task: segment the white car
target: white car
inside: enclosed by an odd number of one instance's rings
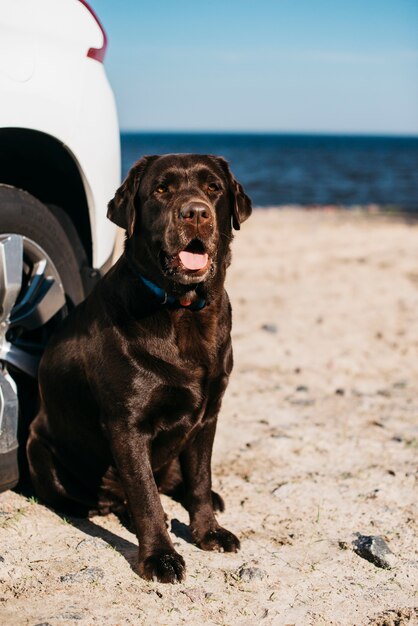
[[[36,377],[38,364],[49,334],[70,308],[82,301],[99,277],[110,266],[116,237],[115,227],[106,217],[106,207],[120,183],[120,137],[114,98],[103,67],[103,60],[107,44],[106,35],[94,12],[84,0],[0,0],[0,491],[15,486],[18,480],[17,459],[17,422],[23,439],[37,402]]]

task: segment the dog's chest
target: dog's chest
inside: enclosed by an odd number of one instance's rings
[[[177,428],[182,421],[186,430],[192,427],[202,419],[208,402],[214,391],[214,381],[224,374],[225,349],[220,343],[219,326],[210,318],[205,320],[197,321],[193,315],[179,315],[173,320],[170,348],[166,343],[165,349],[168,376],[161,379],[161,396],[171,415],[169,422]]]
[[[188,312],[180,312],[174,319],[173,327],[176,346],[181,361],[195,363],[204,367],[209,374],[216,368],[219,357],[216,349],[220,342],[220,329],[215,316],[211,315],[192,315]]]

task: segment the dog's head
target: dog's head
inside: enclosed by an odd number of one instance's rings
[[[163,284],[167,290],[172,286],[186,286],[190,288],[213,277],[229,263],[229,247],[232,237],[232,227],[238,230],[240,226],[251,214],[251,201],[232,174],[227,163],[223,158],[209,155],[173,154],[160,156],[146,156],[136,163],[108,206],[108,218],[126,231],[125,252],[138,269],[148,278]]]

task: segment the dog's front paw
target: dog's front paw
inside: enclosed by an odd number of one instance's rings
[[[210,551],[227,552],[237,552],[240,548],[240,542],[234,534],[227,530],[221,527],[215,528],[217,529],[207,531],[202,538],[197,540],[196,543],[201,549]]]
[[[153,554],[143,561],[139,563],[139,572],[142,577],[146,579],[164,583],[174,583],[181,582],[185,577],[186,568],[184,558],[175,551],[167,551]]]

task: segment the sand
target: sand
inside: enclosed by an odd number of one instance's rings
[[[226,498],[227,510],[219,516],[221,523],[241,537],[242,549],[238,554],[206,553],[189,543],[186,512],[179,505],[163,497],[175,545],[187,561],[187,582],[172,586],[143,581],[135,574],[136,540],[113,516],[86,521],[62,518],[38,503],[10,491],[0,495],[0,624],[5,625],[151,625],[158,624],[348,626],[399,626],[418,623],[417,484],[418,424],[418,226],[396,218],[350,213],[271,209],[256,212],[235,237],[227,287],[233,303],[235,367],[221,412],[214,455],[214,487]],[[357,555],[351,547],[355,533],[382,536],[397,559],[392,569],[381,569]]]

